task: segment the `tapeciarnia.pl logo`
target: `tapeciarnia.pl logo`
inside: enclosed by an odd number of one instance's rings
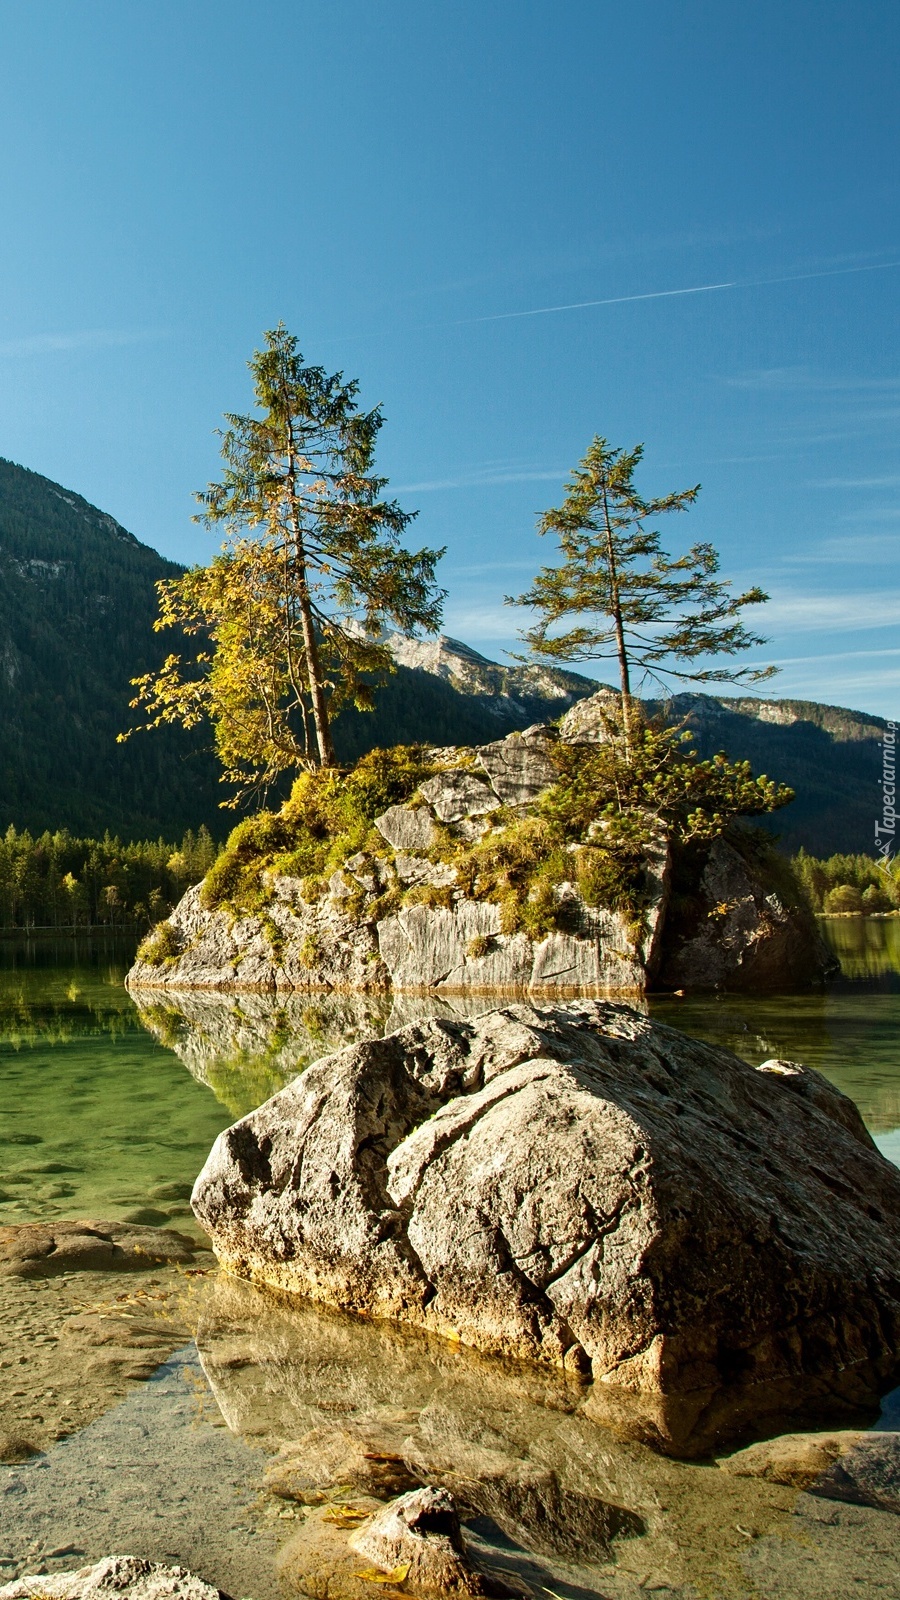
[[[896,829],[896,725],[894,721],[888,721],[881,745],[882,755],[882,818],[875,826],[875,852],[887,862],[891,860]]]

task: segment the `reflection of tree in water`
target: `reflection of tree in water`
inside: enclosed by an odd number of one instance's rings
[[[0,1046],[17,1050],[61,1044],[93,1035],[118,1037],[135,1030],[137,1023],[133,1005],[124,987],[124,968],[111,968],[103,973],[75,966],[52,968],[20,968],[0,970]]]
[[[366,1037],[382,1036],[422,1017],[475,1015],[491,1008],[490,996],[448,999],[425,995],[279,995],[186,991],[148,999],[140,1005],[139,1018],[161,1043],[175,1052],[195,1078],[209,1087],[233,1117],[244,1115],[284,1086],[314,1060]],[[784,996],[653,997],[649,1004],[653,1018],[728,1049],[755,1065],[774,1057],[798,1060],[821,1071],[856,1102],[874,1132],[900,1127],[900,1079],[896,1043],[900,1026],[900,995],[836,991]],[[497,997],[496,1004],[509,1003],[509,996]]]
[[[357,995],[270,995],[183,991],[141,1003],[139,1017],[159,1041],[177,1054],[195,1078],[209,1086],[232,1115],[241,1117],[283,1087],[315,1060],[365,1038],[384,1035],[422,1016],[475,1014],[489,1008],[484,996],[472,1001],[445,1001],[425,996]]]
[[[843,976],[854,981],[882,977],[891,974],[900,975],[900,918],[854,916],[843,918],[822,918],[820,924],[829,946],[840,961]]]

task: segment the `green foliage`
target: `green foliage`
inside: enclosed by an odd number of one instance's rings
[[[824,905],[825,912],[830,914],[839,913],[856,913],[861,914],[863,909],[862,896],[859,890],[855,886],[844,884],[829,890],[825,896]]]
[[[758,815],[788,802],[791,792],[763,778],[754,778],[746,763],[729,763],[721,756],[701,762],[677,731],[641,728],[629,753],[620,740],[604,746],[555,746],[558,780],[525,816],[501,807],[484,836],[467,841],[448,828],[437,827],[428,858],[454,868],[453,885],[420,883],[404,890],[389,874],[379,895],[369,898],[344,875],[352,891],[344,901],[348,915],[378,921],[405,905],[452,908],[457,894],[498,905],[503,933],[522,931],[535,939],[570,925],[578,910],[575,887],[587,905],[621,911],[639,933],[651,886],[649,861],[662,833],[676,843],[711,840],[738,817]],[[265,916],[276,874],[300,877],[308,900],[320,898],[330,876],[359,851],[370,860],[391,854],[372,821],[390,806],[414,800],[417,788],[436,771],[419,746],[371,752],[348,774],[322,769],[301,774],[280,813],[265,812],[240,824],[202,886],[204,906]],[[315,965],[316,950],[309,949],[309,965]]]
[[[170,911],[190,885],[198,882],[211,868],[218,852],[206,828],[186,833],[177,847],[163,840],[125,843],[107,834],[102,840],[78,839],[63,830],[36,836],[10,828],[0,838],[0,928],[58,928],[78,926],[141,927],[156,921]]]
[[[182,941],[176,928],[168,921],[162,921],[142,940],[137,952],[139,959],[153,965],[169,965],[175,962],[182,952]]]
[[[561,773],[560,783],[542,800],[541,811],[560,825],[566,838],[579,838],[596,818],[604,817],[618,829],[624,816],[647,811],[660,820],[673,843],[711,839],[721,834],[736,818],[770,813],[793,801],[793,791],[764,776],[755,777],[748,761],[731,762],[722,752],[702,761],[691,746],[689,734],[679,729],[645,725],[632,730],[632,746],[627,753],[620,738],[593,746],[559,745],[554,756]]]
[[[392,805],[406,801],[435,770],[419,747],[398,746],[390,750],[376,750],[363,757],[349,774],[328,768],[305,772],[295,781],[290,797],[279,812],[263,812],[242,822],[232,833],[225,850],[204,882],[201,898],[206,909],[226,908],[232,911],[256,912],[268,903],[267,873],[303,878],[312,899],[319,898],[330,874],[339,868],[347,857],[366,847],[372,853],[384,853],[386,843],[372,826],[373,820]]]
[[[900,908],[900,877],[892,866],[865,854],[836,854],[827,859],[817,859],[802,849],[792,858],[792,866],[807,901],[815,912],[830,914],[853,912],[870,914],[888,912]]]
[[[554,753],[559,779],[541,798],[533,812],[522,817],[506,811],[494,813],[490,831],[470,844],[444,832],[433,854],[454,866],[458,885],[468,896],[499,904],[503,933],[523,931],[536,940],[567,924],[573,897],[565,895],[564,884],[576,886],[586,905],[621,912],[639,931],[650,891],[648,856],[663,833],[676,847],[713,840],[739,818],[764,814],[790,802],[793,792],[764,777],[755,778],[746,762],[730,763],[722,754],[701,762],[681,731],[643,726],[632,730],[632,743],[627,751],[621,737],[601,745],[556,745]]]
[[[174,722],[190,728],[207,718],[212,724],[225,779],[244,793],[268,790],[281,773],[335,763],[330,721],[344,706],[372,709],[375,686],[393,671],[393,659],[381,636],[388,623],[407,633],[438,630],[444,593],[435,587],[434,568],[443,551],[424,548],[410,553],[399,541],[414,517],[384,495],[388,481],[374,473],[375,442],[384,421],[380,409],[359,410],[358,384],[304,363],[295,339],[280,323],[249,362],[259,415],[228,415],[222,446],[224,477],[199,495],[206,525],[224,525],[227,543],[211,565],[160,584],[160,627],[174,627],[207,643],[187,668],[178,654],[169,655],[161,671],[136,678],[134,706],[147,706],[147,728]]]
[[[683,557],[672,559],[662,550],[658,533],[646,527],[647,519],[687,509],[697,498],[700,486],[647,501],[638,494],[633,479],[644,452],[640,445],[630,452],[611,447],[604,438],[595,437],[579,467],[572,474],[562,506],[547,511],[539,521],[539,532],[557,534],[563,561],[540,570],[530,590],[507,603],[533,608],[539,619],[521,635],[532,654],[558,661],[614,659],[618,664],[624,707],[632,692],[631,673],[636,666],[650,678],[674,677],[695,682],[758,681],[772,675],[774,668],[736,668],[701,664],[704,658],[734,654],[766,641],[748,632],[739,619],[740,610],[768,598],[758,587],[733,596],[728,582],[719,578],[719,557],[710,543],[695,544]]]

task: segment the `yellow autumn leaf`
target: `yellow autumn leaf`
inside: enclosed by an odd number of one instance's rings
[[[406,1562],[399,1565],[387,1573],[380,1572],[373,1569],[366,1569],[354,1573],[353,1577],[380,1584],[399,1584],[404,1582],[410,1570],[410,1563]]]
[[[367,1510],[343,1505],[332,1505],[323,1512],[322,1520],[342,1526],[351,1526],[356,1523],[367,1519],[371,1513]]]

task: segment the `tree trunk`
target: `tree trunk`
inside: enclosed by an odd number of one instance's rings
[[[298,596],[307,673],[320,765],[327,767],[336,765],[336,757],[330,727],[326,694],[323,682],[307,581],[303,537],[297,510],[295,450],[288,396],[284,394],[288,474],[289,512],[294,542]]]
[[[615,552],[605,482],[603,488],[603,501],[610,589],[610,608],[613,617],[620,677],[623,736],[627,761],[631,758],[632,746],[630,669],[628,660],[619,592]]]
[[[320,766],[336,766],[336,757],[331,734],[326,695],[322,680],[313,619],[304,575],[299,599],[304,647]]]

